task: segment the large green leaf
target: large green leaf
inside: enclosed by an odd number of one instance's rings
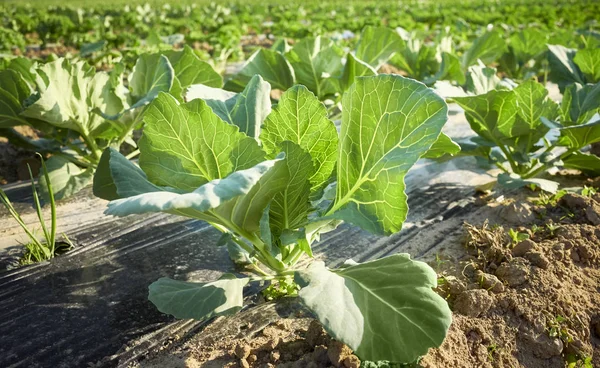
[[[91,135],[95,132],[101,131],[110,125],[99,115],[91,111],[95,110],[106,111],[110,114],[121,109],[120,100],[114,92],[109,75],[103,72],[96,72],[83,61],[74,62],[64,59],[59,59],[41,66],[40,71],[47,77],[47,85],[40,91],[40,97],[23,111],[21,115],[30,118],[41,120],[60,128],[68,128],[86,135]]]
[[[220,88],[223,83],[222,77],[213,69],[211,65],[201,60],[187,44],[183,50],[177,51],[173,50],[167,51],[163,53],[168,59],[173,69],[175,77],[171,91],[172,94],[178,97],[181,96],[183,91],[188,87],[195,84],[202,84],[211,87]]]
[[[518,32],[512,34],[509,39],[509,43],[518,62],[524,63],[545,51],[547,47],[546,44],[547,34],[536,28],[526,28]]]
[[[199,98],[204,100],[221,119],[225,122],[239,126],[240,131],[253,138],[258,138],[262,124],[271,111],[270,93],[271,89],[270,85],[262,79],[259,75],[255,75],[250,81],[243,91],[237,94],[232,92],[213,88],[202,85],[194,85],[189,88],[186,94],[186,100],[188,101]]]
[[[327,111],[324,105],[304,86],[298,85],[291,88],[283,94],[278,104],[265,121],[260,138],[267,153],[273,155],[277,154],[281,143],[285,141],[290,141],[297,144],[311,155],[316,170],[310,179],[313,188],[319,188],[328,180],[335,166],[338,138],[335,126],[327,117]]]
[[[150,285],[148,298],[161,312],[172,315],[180,319],[192,319],[201,320],[216,316],[235,314],[243,307],[243,287],[249,282],[249,278],[237,278],[232,274],[224,274],[219,280],[207,283],[196,283],[179,281],[166,278],[161,278]]]
[[[222,178],[235,171],[251,167],[263,160],[264,156],[256,141],[240,132],[236,126],[228,124],[221,120],[204,101],[197,99],[185,105],[180,105],[172,96],[162,93],[147,108],[143,118],[145,124],[144,133],[139,143],[140,151],[140,166],[147,175],[150,181],[156,184],[191,191],[209,181]]]
[[[277,194],[282,192],[288,187],[291,170],[290,170],[287,159],[276,162],[272,169],[262,176],[247,194],[235,198],[221,205],[213,211],[219,222],[223,222],[225,226],[247,237],[250,234],[260,232],[260,221],[266,209]],[[293,157],[290,159],[296,159],[299,157]]]
[[[600,157],[590,154],[585,154],[576,152],[562,160],[564,167],[579,170],[587,174],[596,176],[600,175]]]
[[[425,158],[433,159],[441,157],[445,155],[453,155],[458,154],[461,150],[460,145],[453,141],[450,137],[443,133],[441,133],[438,138],[431,147],[422,157]]]
[[[464,71],[463,71],[460,63],[460,59],[455,55],[444,51],[441,55],[442,60],[438,72],[432,77],[426,78],[425,83],[429,85],[433,84],[438,80],[445,80],[456,81],[460,85],[465,84],[466,78]]]
[[[497,76],[495,68],[488,67],[482,63],[477,64],[469,67],[466,78],[466,90],[476,95],[480,95],[496,89],[506,89],[501,87],[501,79]]]
[[[31,59],[24,57],[18,57],[11,60],[7,68],[18,72],[30,87],[32,90],[40,86],[46,86],[48,81],[45,75],[41,74],[36,71],[36,62]]]
[[[22,102],[30,96],[32,92],[29,86],[22,77],[21,74],[13,70],[8,69],[6,70],[0,71],[0,128],[8,128],[14,126],[27,124],[27,121],[19,115],[23,109],[22,106]]]
[[[279,53],[275,51],[266,49],[260,49],[251,55],[238,73],[225,83],[224,89],[236,92],[241,92],[250,81],[254,75],[258,74],[265,80],[271,84],[272,88],[285,91],[294,84],[294,73],[293,69],[287,60]]]
[[[469,66],[476,64],[479,59],[485,64],[488,64],[497,60],[506,50],[506,43],[501,34],[497,31],[490,31],[475,39],[470,47],[463,56],[462,64],[465,69]]]
[[[387,62],[395,53],[402,51],[405,47],[404,41],[397,32],[387,27],[377,27],[367,26],[362,31],[359,42],[356,49],[356,57],[377,69]]]
[[[167,92],[171,90],[175,76],[173,68],[167,57],[156,52],[155,54],[146,54],[140,55],[129,77],[129,86],[133,104],[132,108],[136,108],[147,104],[157,97],[160,92]]]
[[[311,156],[299,146],[289,141],[285,141],[280,145],[281,149],[286,155],[285,170],[287,170],[287,180],[285,188],[276,194],[270,204],[269,221],[272,230],[276,237],[281,235],[284,230],[294,230],[304,226],[307,222],[307,216],[312,207],[309,199],[311,192],[311,184],[309,179],[313,174],[315,170]]]
[[[522,153],[529,153],[532,149],[534,144],[546,134],[549,130],[546,126],[542,124],[542,117],[553,121],[558,116],[559,108],[557,104],[552,100],[548,98],[548,92],[544,86],[534,81],[527,81],[514,89],[513,92],[516,96],[516,105],[517,113],[513,126],[502,129],[503,133],[510,137],[515,137],[513,146],[519,148]]]
[[[286,58],[294,69],[296,83],[304,85],[311,91],[320,97],[338,92],[325,87],[329,85],[324,82],[325,80],[340,73],[342,66],[342,58],[345,53],[341,48],[335,45],[330,41],[325,40],[319,36],[315,38],[306,38],[296,43],[290,52],[286,54]]]
[[[600,112],[600,105],[598,102],[600,99],[600,83],[581,85],[576,83],[567,87],[564,92],[563,99],[561,103],[562,117],[561,125],[565,126],[580,125],[588,122],[595,114]]]
[[[600,49],[597,48],[593,49],[584,49],[577,51],[572,61],[578,66],[581,71],[585,76],[588,82],[595,83],[600,81]]]
[[[175,193],[171,191],[155,191],[153,187],[148,192],[109,202],[106,214],[118,216],[124,216],[152,212],[165,212],[186,209],[190,209],[194,211],[203,212],[216,208],[228,200],[248,193],[265,173],[269,171],[281,158],[265,161],[251,168],[234,172],[223,179],[216,179],[205,184],[190,193]],[[130,173],[136,174],[136,170],[129,169]],[[119,170],[112,163],[111,169]]]
[[[338,159],[336,200],[330,212],[338,211],[334,216],[357,225],[374,233],[389,234],[399,231],[408,211],[406,200],[404,178],[407,172],[420,157],[427,152],[440,135],[442,127],[447,119],[447,105],[441,98],[423,84],[413,80],[394,75],[382,75],[375,77],[359,77],[354,84],[344,95],[342,101],[343,107],[340,149]]]
[[[533,185],[540,188],[542,190],[551,193],[556,193],[559,187],[559,183],[549,180],[545,179],[533,178],[529,178],[525,179],[516,174],[502,173],[498,175],[498,184],[508,189],[516,189],[526,187]]]
[[[108,200],[112,200],[129,197],[145,193],[166,190],[149,182],[145,173],[137,166],[113,148],[107,148],[102,155],[94,176],[93,187],[94,195],[100,198]]]
[[[49,173],[49,177],[52,187],[55,199],[58,200],[69,197],[81,190],[92,182],[94,172],[92,168],[85,169],[81,168],[62,156],[55,155],[46,161],[46,165]],[[46,190],[47,186],[46,182],[46,178],[42,175],[39,180],[43,196],[48,199]]]
[[[575,149],[580,149],[590,144],[600,141],[600,115],[596,115],[587,123],[568,127],[560,130],[562,136],[567,142],[568,147]]]
[[[485,94],[476,96],[458,97],[452,99],[465,110],[465,115],[472,129],[480,136],[489,141],[498,143],[503,141],[510,136],[510,131],[514,124],[515,118],[517,114],[516,103],[516,96],[513,91],[503,91],[491,90]]]
[[[443,341],[451,322],[451,312],[445,300],[432,290],[437,284],[437,275],[429,266],[422,262],[411,260],[409,254],[398,254],[385,258],[331,271],[326,268],[323,262],[316,262],[310,265],[308,269],[298,272],[296,278],[301,287],[299,295],[303,303],[315,313],[326,329],[333,337],[347,344],[362,359],[377,361],[384,360],[409,363],[426,354],[429,348],[439,346]]]
[[[353,54],[347,54],[347,58],[342,74],[340,78],[340,83],[342,91],[346,91],[354,82],[356,77],[369,76],[373,76],[377,75],[377,71],[371,66],[365,62],[356,58]]]
[[[550,79],[561,87],[561,89],[570,84],[575,83],[584,84],[584,77],[578,67],[573,60],[576,50],[567,48],[560,45],[548,45],[548,59],[550,66]]]

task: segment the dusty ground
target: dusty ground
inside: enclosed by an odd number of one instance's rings
[[[523,190],[514,195],[497,195],[479,198],[480,207],[461,220],[453,218],[452,223],[440,222],[438,227],[456,226],[455,236],[450,236],[425,256],[440,275],[439,293],[447,299],[454,313],[453,322],[445,342],[439,349],[433,349],[419,362],[420,366],[430,368],[478,367],[515,367],[538,368],[600,366],[600,224],[600,193],[591,198],[569,193],[557,200],[539,201],[539,193]],[[147,359],[132,365],[141,367],[359,367],[359,361],[347,347],[330,339],[304,309],[298,306],[295,312],[282,317],[273,316],[265,322],[253,325],[254,317],[243,312],[240,318],[219,320],[195,337],[149,353]],[[528,239],[513,241],[509,235],[511,229],[527,235]],[[418,235],[413,241],[420,242]]]
[[[568,193],[555,205],[529,205],[525,203],[510,206],[520,214],[534,214],[534,220],[530,222],[528,216],[524,217],[525,226],[515,226],[516,229],[530,238],[515,243],[507,234],[507,228],[486,223],[476,226],[465,224],[467,234],[465,253],[462,259],[447,270],[439,290],[448,300],[454,312],[454,322],[442,348],[433,350],[420,363],[425,367],[563,367],[572,362],[575,367],[594,367],[600,365],[600,291],[600,195],[588,198]]]

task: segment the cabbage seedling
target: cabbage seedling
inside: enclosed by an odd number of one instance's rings
[[[440,132],[447,119],[447,107],[444,101],[423,84],[400,76],[381,75],[358,78],[342,97],[343,112],[340,133],[328,118],[325,106],[305,86],[297,85],[284,92],[276,108],[264,103],[271,87],[258,76],[254,76],[242,94],[214,94],[214,99],[194,99],[184,104],[163,92],[149,106],[144,115],[145,129],[141,140],[139,168],[113,149],[104,151],[94,182],[96,196],[110,200],[106,214],[121,216],[153,212],[163,212],[204,220],[223,233],[220,243],[228,245],[255,273],[251,276],[224,275],[219,279],[205,284],[161,278],[149,286],[149,298],[160,311],[182,318],[200,319],[235,313],[242,308],[244,286],[251,282],[268,280],[297,283],[299,299],[313,312],[333,337],[346,343],[363,359],[411,362],[442,342],[451,321],[451,313],[446,302],[432,290],[437,284],[436,273],[425,263],[413,260],[405,253],[359,264],[351,261],[339,269],[328,269],[322,261],[315,261],[305,268],[297,264],[303,256],[313,257],[312,246],[323,233],[333,230],[344,221],[376,234],[387,235],[400,231],[408,212],[404,179],[408,171],[420,157],[447,146],[449,139]]]

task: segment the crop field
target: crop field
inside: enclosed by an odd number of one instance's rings
[[[452,368],[465,367],[600,368],[600,2],[591,0],[279,1],[7,0],[0,7],[0,367],[401,367]]]

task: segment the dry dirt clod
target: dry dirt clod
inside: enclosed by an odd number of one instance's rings
[[[540,358],[545,359],[560,355],[562,353],[564,346],[561,340],[557,338],[550,338],[547,334],[543,333],[536,336],[526,333],[523,337],[526,342],[525,347],[531,350],[534,355]]]
[[[360,366],[360,361],[357,356],[352,355],[351,356],[347,356],[343,361],[343,364],[345,368],[359,368]]]
[[[328,357],[332,365],[337,368],[344,367],[343,363],[344,359],[352,354],[352,350],[346,345],[339,341],[335,340],[331,340],[329,344],[327,349]]]
[[[240,359],[245,359],[249,356],[251,352],[251,347],[244,343],[237,344],[234,351],[236,356]]]
[[[530,204],[524,201],[517,201],[506,205],[500,208],[499,216],[509,223],[517,225],[521,225],[530,223],[535,220],[535,215],[533,212]]]
[[[600,225],[600,205],[599,205],[595,203],[591,206],[586,208],[585,211],[586,218],[595,226]]]
[[[270,353],[270,361],[273,363],[277,363],[279,360],[281,355],[279,351],[275,350]]]
[[[252,355],[249,355],[246,359],[247,362],[251,364],[257,361],[258,357],[254,354],[250,354]]]
[[[316,346],[312,354],[312,361],[319,365],[320,366],[325,366],[329,363],[328,352],[327,347],[323,345],[318,345],[320,346]]]
[[[517,257],[509,261],[504,263],[499,266],[495,273],[498,278],[503,281],[507,282],[509,286],[514,287],[518,286],[526,282],[530,272],[529,266],[524,258]]]
[[[511,251],[512,255],[516,257],[521,257],[525,255],[525,254],[534,250],[537,246],[537,244],[533,241],[529,239],[526,239],[516,244],[514,248]]]
[[[250,365],[246,359],[240,359],[240,367],[243,368],[250,368]]]
[[[504,286],[502,282],[494,275],[482,272],[483,271],[478,271],[476,277],[482,288],[490,291],[496,293],[500,293],[504,291]]]
[[[445,279],[448,286],[448,289],[451,295],[458,295],[463,292],[467,289],[466,284],[461,280],[454,276],[446,276]]]
[[[317,320],[313,320],[310,324],[306,334],[306,340],[309,345],[314,346],[323,345],[327,345],[329,338],[326,332],[322,326]]]
[[[494,299],[486,290],[480,289],[469,290],[459,294],[455,301],[454,306],[455,311],[461,314],[474,317],[477,317],[487,312],[490,308]]]
[[[533,265],[538,267],[542,269],[546,269],[549,267],[550,263],[549,259],[543,254],[540,252],[530,252],[526,254],[525,253],[525,258],[530,261]]]

